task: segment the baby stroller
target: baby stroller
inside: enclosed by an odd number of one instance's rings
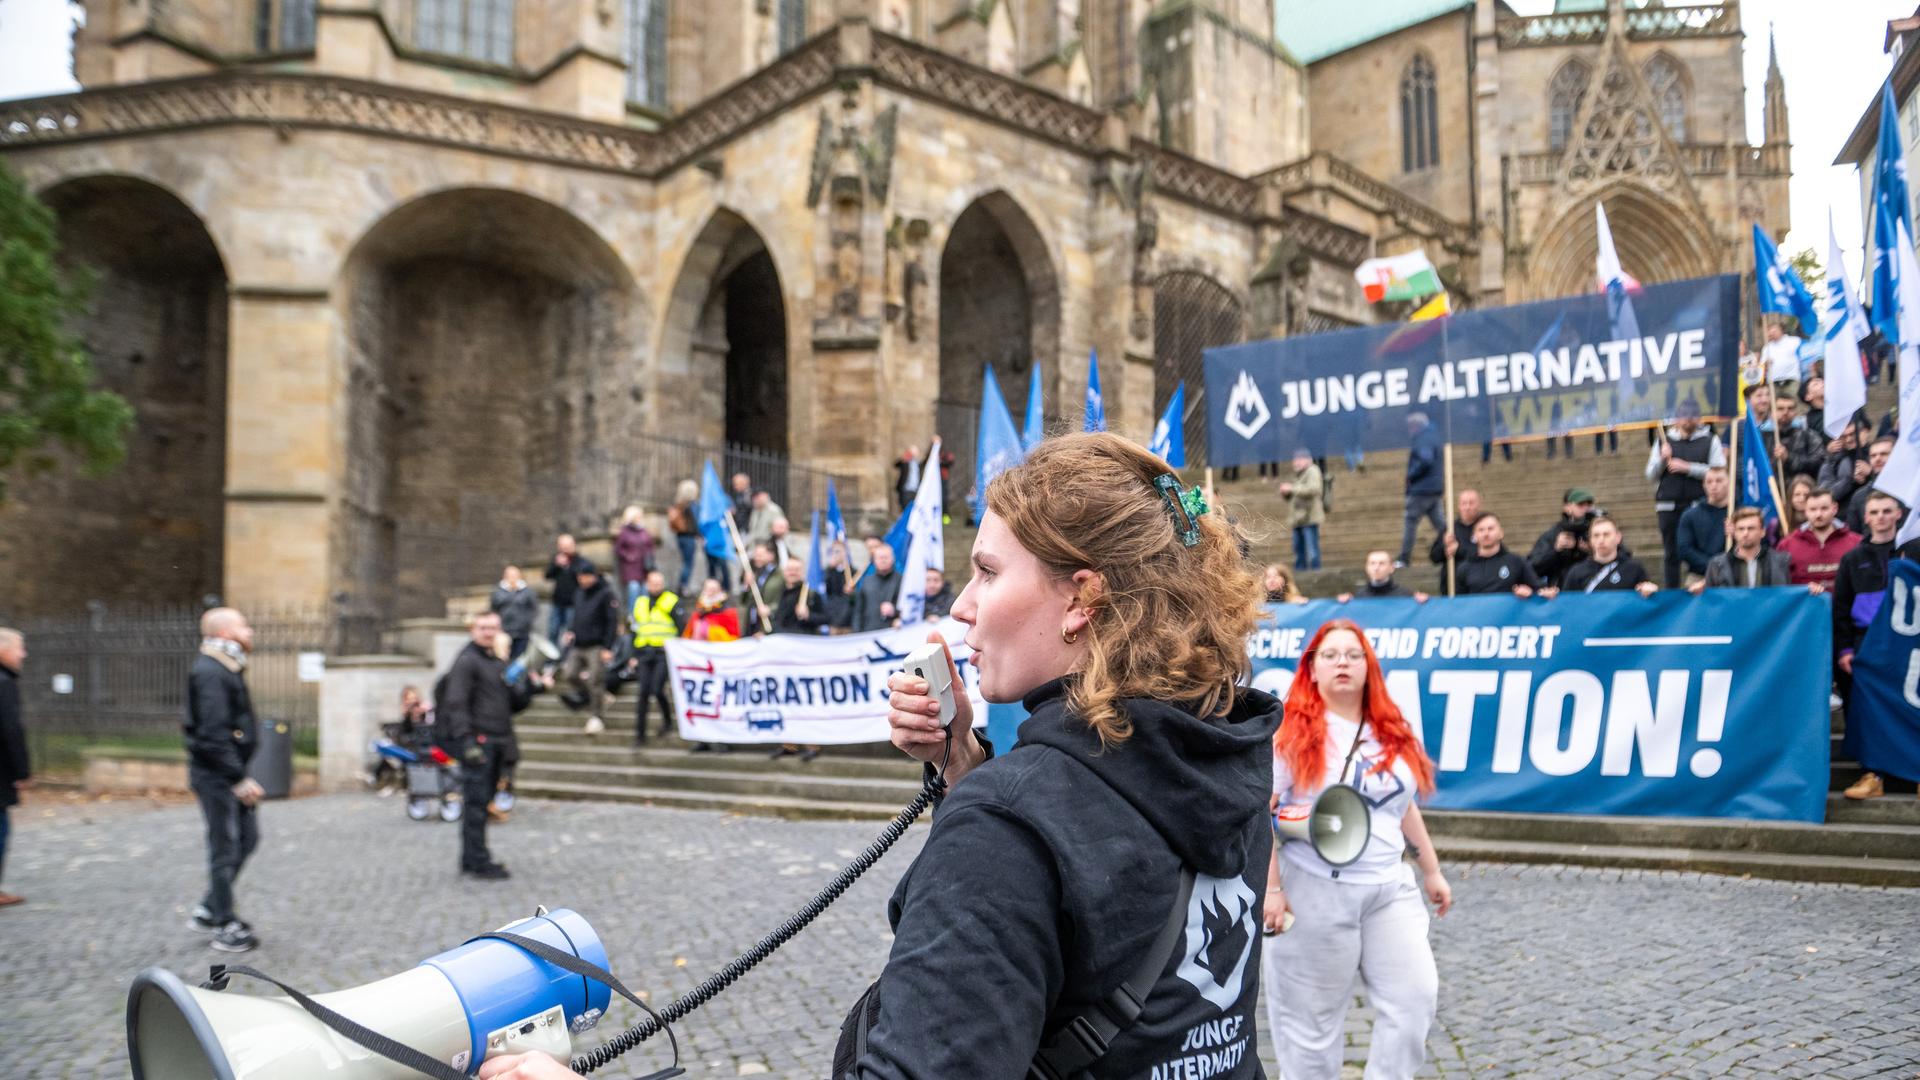
[[[416,821],[425,821],[437,815],[444,822],[458,821],[462,812],[456,762],[440,748],[409,729],[412,725],[400,723],[383,725],[383,736],[371,743],[370,750],[378,758],[377,775],[404,781],[407,817]]]

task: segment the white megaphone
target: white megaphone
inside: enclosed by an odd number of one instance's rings
[[[1309,807],[1297,804],[1281,806],[1273,816],[1275,834],[1281,841],[1298,840],[1307,842],[1322,859],[1334,867],[1344,867],[1358,859],[1370,841],[1371,825],[1368,803],[1357,789],[1347,783],[1327,786]]]
[[[444,1063],[456,1071],[473,1075],[486,1057],[538,1050],[564,1060],[571,1052],[573,1035],[591,1028],[607,1010],[610,987],[543,961],[516,945],[493,938],[476,938],[402,973],[352,989],[313,996],[313,1001],[356,1023]],[[420,1074],[335,1032],[288,997],[254,995],[191,987],[171,972],[155,966],[137,975],[128,997],[127,1030],[133,1080],[398,1080]],[[608,959],[601,941],[585,919],[571,910],[540,911],[535,916],[500,928],[605,968]]]
[[[511,685],[517,684],[529,669],[531,661],[537,658],[543,666],[559,659],[560,653],[558,648],[545,637],[534,635],[529,638],[527,646],[519,656],[513,658],[503,673],[504,681]]]

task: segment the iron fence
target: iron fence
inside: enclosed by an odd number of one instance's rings
[[[583,532],[606,529],[630,503],[662,508],[672,503],[681,481],[700,481],[706,461],[712,461],[723,483],[730,484],[735,473],[745,473],[755,488],[764,488],[785,511],[796,532],[804,531],[810,511],[826,508],[827,482],[832,479],[841,505],[849,511],[861,504],[860,479],[797,463],[782,454],[738,443],[712,444],[661,436],[637,438],[620,451],[589,450],[579,458],[570,514],[561,526]]]
[[[96,601],[81,615],[35,619],[21,624],[29,655],[21,675],[22,705],[29,732],[44,746],[47,736],[92,741],[131,736],[146,740],[179,736],[188,672],[198,650],[200,608],[188,605],[139,609],[111,608]],[[246,677],[257,718],[289,722],[297,745],[310,745],[317,736],[319,672],[325,654],[338,651],[354,625],[321,608],[259,608],[246,612],[254,637]]]

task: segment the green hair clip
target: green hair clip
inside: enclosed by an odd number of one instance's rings
[[[1196,546],[1201,540],[1198,518],[1206,514],[1209,508],[1198,486],[1183,494],[1180,490],[1177,477],[1170,472],[1155,477],[1153,485],[1162,498],[1168,512],[1173,521],[1177,536],[1186,547]]]

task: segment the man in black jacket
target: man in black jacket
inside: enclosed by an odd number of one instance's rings
[[[1422,603],[1429,599],[1427,594],[1408,589],[1395,581],[1392,555],[1383,549],[1367,553],[1365,564],[1367,580],[1358,585],[1354,591],[1340,594],[1335,598],[1337,602],[1346,603],[1355,598],[1412,598]]]
[[[488,807],[498,786],[503,764],[518,757],[512,716],[526,708],[544,677],[550,686],[550,677],[534,676],[510,685],[505,678],[506,663],[495,654],[495,640],[501,632],[499,616],[489,612],[473,618],[470,644],[459,652],[436,690],[441,694],[435,710],[461,760],[463,800],[460,872],[484,880],[503,880],[510,876],[505,867],[492,859],[486,841]]]
[[[1559,585],[1567,571],[1580,562],[1590,553],[1587,531],[1592,519],[1595,499],[1591,492],[1582,488],[1571,488],[1563,494],[1563,515],[1537,539],[1528,556],[1529,563],[1545,584],[1552,586]]]
[[[1474,527],[1485,511],[1480,494],[1473,489],[1464,489],[1456,494],[1456,511],[1450,533],[1436,537],[1429,550],[1430,561],[1438,568],[1437,595],[1449,595],[1446,563],[1450,555],[1455,559],[1457,569],[1459,561],[1472,552]]]
[[[210,888],[190,917],[193,927],[213,933],[212,948],[228,952],[246,952],[258,945],[249,925],[235,915],[233,887],[244,862],[258,844],[256,808],[264,792],[245,772],[258,744],[257,726],[243,675],[252,644],[252,631],[245,617],[234,608],[210,608],[200,619],[201,645],[189,672],[184,725],[191,787],[200,804],[207,827]]]
[[[1598,517],[1588,527],[1588,538],[1592,552],[1590,557],[1576,564],[1566,572],[1562,588],[1569,592],[1585,592],[1633,590],[1650,597],[1659,587],[1650,580],[1643,565],[1629,556],[1622,548],[1622,537],[1617,523],[1607,517]]]
[[[585,696],[580,702],[568,701],[569,706],[588,708],[590,714],[584,728],[586,735],[598,735],[606,729],[601,715],[612,702],[612,694],[605,690],[606,665],[613,659],[613,647],[618,637],[619,621],[614,593],[592,563],[582,560],[577,572],[578,589],[570,627],[563,636],[561,644],[570,648],[562,667],[561,680],[569,687],[569,694],[578,693]]]
[[[816,635],[827,625],[824,599],[817,594],[810,593],[805,586],[805,566],[798,557],[790,557],[782,564],[783,586],[773,609],[772,622],[774,633]]]
[[[18,677],[27,654],[24,637],[18,630],[0,627],[0,873],[4,872],[4,862],[9,831],[8,810],[18,803],[18,792],[31,784],[31,774],[22,724]],[[23,898],[0,890],[0,908],[21,903]]]
[[[548,638],[557,642],[570,625],[578,588],[577,576],[584,567],[591,567],[591,562],[582,558],[578,553],[575,539],[570,534],[561,534],[556,541],[556,551],[543,575],[552,584],[548,630]]]
[[[1474,550],[1457,565],[1456,574],[1459,595],[1489,594],[1509,592],[1520,598],[1531,597],[1537,589],[1549,597],[1554,592],[1550,587],[1543,589],[1541,581],[1527,560],[1505,548],[1503,527],[1495,515],[1488,513],[1480,516],[1473,529]]]

